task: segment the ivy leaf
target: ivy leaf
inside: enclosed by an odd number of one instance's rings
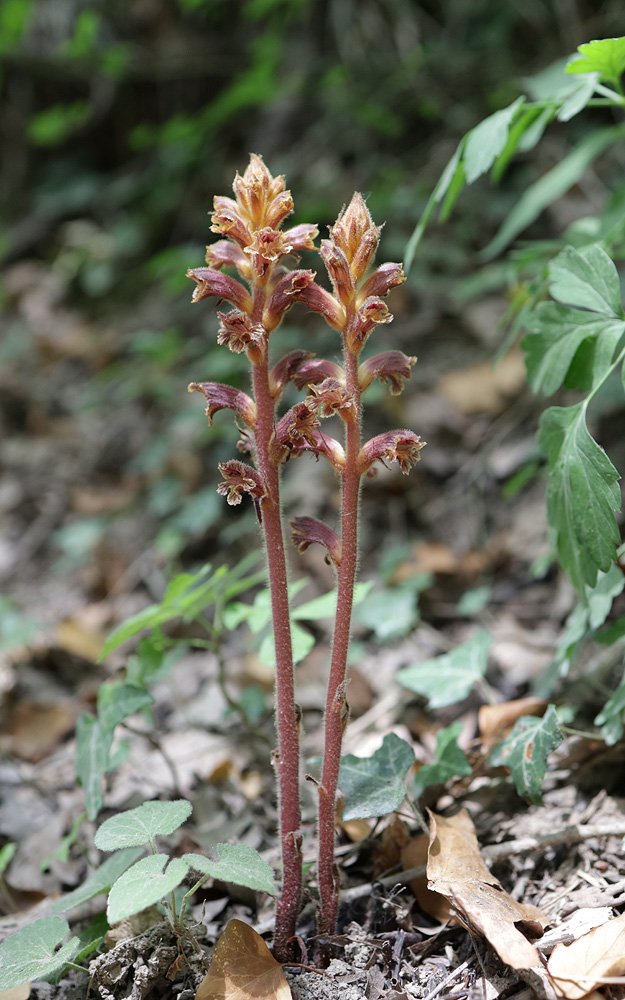
[[[546,451],[551,472],[547,489],[547,510],[548,520],[556,535],[558,559],[579,590],[585,583],[594,587],[599,569],[606,573],[614,560],[620,536],[614,513],[620,510],[621,498],[618,485],[619,475],[604,451],[589,434],[585,420],[585,403],[581,402],[571,407],[551,407],[541,417],[538,440],[541,447]]]
[[[492,639],[485,630],[479,630],[471,639],[457,647],[449,653],[399,670],[395,676],[399,684],[427,698],[431,708],[440,708],[461,701],[468,696],[474,684],[484,676],[487,667],[489,650]]]
[[[600,39],[581,44],[578,48],[579,56],[574,55],[566,66],[566,72],[572,74],[598,73],[600,78],[618,85],[622,74],[625,69],[625,36],[615,38]]]
[[[125,871],[140,857],[143,852],[142,848],[128,848],[116,852],[108,858],[94,871],[89,875],[85,882],[76,889],[55,900],[52,904],[52,912],[56,914],[66,912],[87,902],[104,892],[108,892],[119,877]]]
[[[526,797],[532,804],[542,804],[542,784],[546,771],[547,757],[562,741],[556,710],[553,705],[549,705],[543,717],[524,716],[518,719],[508,737],[493,750],[489,759],[493,766],[503,765],[509,769],[519,795]]]
[[[405,778],[414,761],[414,751],[410,745],[393,733],[389,733],[384,739],[380,748],[369,758],[360,758],[353,755],[346,755],[341,758],[338,785],[346,800],[343,815],[345,821],[353,819],[383,816],[398,809],[406,795]]]
[[[154,698],[146,689],[123,681],[114,681],[101,684],[98,691],[97,702],[98,719],[105,732],[112,732],[119,723],[129,716],[154,703]]]
[[[0,991],[9,990],[28,982],[44,979],[61,970],[66,963],[74,959],[80,946],[79,938],[73,937],[57,951],[58,944],[71,932],[69,926],[65,920],[57,915],[36,920],[5,939],[0,945]]]
[[[599,244],[593,244],[578,250],[570,246],[563,249],[549,265],[549,290],[553,298],[569,305],[587,309],[607,317],[623,319],[623,313],[618,272],[612,260]]]
[[[152,854],[139,861],[120,876],[110,890],[107,908],[107,920],[112,925],[155,904],[168,895],[185,879],[189,868],[188,864],[181,858],[170,859],[166,854]]]
[[[95,835],[95,845],[101,850],[110,851],[122,848],[146,845],[156,835],[167,836],[180,827],[192,812],[192,805],[186,800],[178,800],[170,802],[149,801],[136,808],[118,814],[105,821],[98,829]]]
[[[412,788],[412,793],[415,799],[419,798],[427,787],[438,784],[443,784],[453,777],[467,776],[472,773],[472,769],[463,750],[458,745],[457,740],[462,730],[462,722],[458,721],[443,729],[439,730],[436,736],[436,751],[434,761],[420,768],[417,773]]]
[[[203,855],[192,853],[186,854],[182,857],[192,868],[216,879],[274,895],[275,891],[273,870],[269,864],[261,858],[257,851],[246,845],[217,844],[218,858],[217,862]]]
[[[98,719],[88,713],[84,713],[77,719],[76,732],[77,747],[76,752],[76,777],[84,790],[87,815],[90,820],[95,820],[103,804],[102,778],[109,768],[110,752],[113,736],[112,732],[105,730]]]
[[[624,731],[625,695],[625,673],[618,686],[599,714],[595,717],[594,724],[600,727],[602,735],[607,745],[612,746],[622,738]]]

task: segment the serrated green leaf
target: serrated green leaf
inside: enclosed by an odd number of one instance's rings
[[[254,849],[245,845],[217,844],[218,860],[214,861],[206,856],[195,854],[185,854],[183,858],[192,868],[216,879],[274,895],[275,891],[273,869]]]
[[[170,859],[166,854],[152,854],[136,863],[119,877],[110,890],[107,908],[107,920],[112,925],[153,905],[169,895],[186,878],[189,868],[188,864],[181,858]]]
[[[552,297],[558,301],[576,307],[593,311],[607,317],[622,319],[623,313],[618,272],[612,260],[599,244],[592,244],[579,250],[569,246],[564,248],[549,264],[549,290]]]
[[[102,780],[109,767],[110,759],[110,752],[113,736],[112,732],[105,730],[97,718],[84,712],[78,719],[76,727],[76,778],[84,789],[86,810],[89,820],[95,820],[103,804]]]
[[[579,56],[572,56],[566,67],[566,72],[572,74],[598,73],[602,79],[618,85],[622,74],[625,69],[625,37],[617,37],[615,38],[599,39],[581,44],[578,48]]]
[[[127,870],[143,853],[143,848],[126,848],[115,853],[104,861],[96,870],[91,873],[83,884],[76,889],[53,901],[51,909],[53,913],[58,914],[80,906],[104,892],[108,892],[111,887],[123,872]]]
[[[579,589],[585,583],[594,587],[599,569],[607,573],[613,561],[620,536],[614,513],[620,509],[621,498],[618,483],[619,475],[606,454],[590,435],[586,427],[584,402],[571,407],[551,407],[541,417],[538,442],[548,455],[550,474],[547,490],[547,509],[548,521],[555,534],[559,561]]]
[[[181,826],[192,812],[191,803],[186,800],[177,800],[172,802],[149,801],[136,808],[118,814],[105,821],[98,829],[95,835],[95,844],[100,850],[109,851],[148,844],[153,837],[159,835],[168,836]]]
[[[603,738],[608,746],[614,745],[623,737],[624,729],[625,701],[625,673],[618,686],[595,719],[594,724],[600,727]]]
[[[353,819],[383,816],[399,808],[406,794],[405,778],[414,761],[414,752],[411,746],[393,733],[389,733],[384,739],[381,747],[370,758],[360,758],[353,755],[346,755],[341,758],[338,785],[346,800],[343,815],[345,821]]]
[[[497,157],[503,150],[507,142],[510,126],[525,99],[520,97],[507,107],[496,112],[481,122],[469,132],[464,149],[463,162],[467,183],[471,184],[491,167]]]
[[[154,703],[154,697],[144,688],[138,687],[125,681],[114,681],[101,684],[98,690],[97,704],[98,718],[100,724],[105,732],[112,732],[119,723],[129,716]]]
[[[427,787],[438,784],[443,784],[454,777],[468,776],[472,773],[472,769],[463,750],[458,745],[457,740],[463,728],[462,722],[458,721],[443,729],[439,730],[436,736],[436,749],[435,758],[432,763],[422,766],[417,773],[411,791],[415,799],[419,798]]]
[[[508,737],[493,750],[489,758],[494,767],[503,765],[510,770],[517,792],[534,804],[542,804],[542,784],[546,771],[547,757],[562,741],[556,710],[553,705],[549,705],[544,716],[540,718],[525,716],[518,719]]]
[[[73,937],[57,951],[58,944],[70,933],[69,924],[58,915],[39,919],[15,932],[0,943],[0,991],[12,989],[22,984],[46,978],[62,968],[66,963],[73,960],[80,946],[79,938]]]
[[[468,696],[474,684],[484,676],[488,662],[488,655],[492,639],[485,630],[479,630],[471,639],[444,655],[400,669],[396,675],[397,682],[407,689],[417,692],[428,699],[430,708],[439,708],[461,701]]]

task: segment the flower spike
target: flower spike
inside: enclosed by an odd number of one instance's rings
[[[299,552],[303,553],[311,544],[318,543],[323,545],[327,549],[328,557],[338,570],[341,562],[342,552],[341,542],[336,532],[317,519],[309,516],[300,516],[291,520],[292,536],[293,543]]]

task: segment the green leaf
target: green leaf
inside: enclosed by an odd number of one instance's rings
[[[192,812],[192,805],[186,800],[178,800],[170,802],[149,801],[136,808],[118,814],[105,821],[98,829],[95,835],[95,844],[100,850],[111,851],[122,848],[146,845],[156,835],[168,836],[181,826]]]
[[[142,911],[168,896],[186,877],[190,866],[181,858],[170,859],[166,854],[152,854],[136,863],[118,878],[110,890],[107,908],[107,919],[111,925]]]
[[[595,159],[609,146],[621,140],[625,132],[625,127],[621,125],[605,127],[589,134],[560,162],[526,190],[504,221],[498,232],[482,252],[483,260],[491,260],[497,256],[525,229],[540,216],[543,211],[578,182]]]
[[[562,303],[591,310],[607,317],[623,319],[619,276],[613,261],[600,245],[593,244],[578,250],[570,246],[563,249],[549,264],[549,290],[553,298]]]
[[[412,630],[419,618],[416,597],[413,588],[403,587],[378,587],[369,594],[365,601],[357,608],[354,614],[354,620],[360,624],[372,630],[378,639],[385,640],[399,637],[405,635]]]
[[[556,536],[558,558],[563,568],[570,574],[575,586],[579,588],[585,583],[594,588],[599,570],[607,572],[613,562],[620,535],[613,511],[620,510],[621,499],[618,484],[619,475],[604,451],[589,434],[585,420],[585,406],[583,402],[570,407],[551,407],[541,417],[538,442],[547,453],[550,471],[547,493],[547,509],[548,521]]]
[[[273,870],[269,864],[261,858],[257,851],[245,845],[217,844],[218,861],[199,854],[186,854],[182,857],[193,869],[219,880],[274,895],[275,891]]]
[[[12,989],[24,983],[43,979],[58,971],[68,962],[73,960],[79,948],[79,938],[73,937],[57,951],[58,944],[71,932],[69,926],[65,920],[57,916],[52,916],[37,920],[6,938],[0,945],[0,991]]]
[[[625,69],[625,37],[612,38],[593,40],[577,47],[581,57],[572,56],[566,67],[566,72],[572,74],[598,73],[601,79],[609,81],[619,86],[622,74]]]
[[[294,621],[291,630],[293,661],[296,664],[300,662],[305,658],[315,645],[315,637],[308,631],[302,628]],[[274,642],[273,631],[270,631],[263,639],[260,646],[258,654],[260,662],[267,666],[275,668],[276,664],[275,647]]]
[[[95,820],[103,804],[102,780],[109,767],[111,746],[113,737],[112,733],[104,729],[98,719],[87,713],[83,713],[78,719],[76,727],[76,778],[84,789],[86,810],[90,821]]]
[[[464,153],[463,161],[467,183],[471,184],[491,167],[497,157],[503,150],[506,144],[511,123],[524,102],[525,97],[519,97],[509,106],[494,113],[481,122],[468,133]]]
[[[600,727],[602,735],[607,745],[611,746],[617,743],[623,736],[624,731],[625,695],[625,672],[618,686],[599,714],[595,717],[594,724]]]
[[[337,591],[333,590],[294,608],[291,615],[294,620],[316,620],[335,617],[337,602]],[[373,585],[373,580],[355,584],[353,602],[355,606],[364,601]]]
[[[553,705],[549,705],[544,716],[540,718],[525,716],[518,719],[508,737],[493,750],[489,758],[494,767],[503,765],[510,770],[517,792],[534,804],[542,804],[542,784],[546,771],[547,757],[562,741],[556,710]]]
[[[370,758],[360,758],[353,755],[347,755],[341,758],[338,785],[346,800],[343,815],[345,821],[353,819],[383,816],[399,808],[406,794],[405,778],[414,761],[414,752],[411,746],[393,733],[389,733],[384,739],[381,747]]]
[[[108,858],[95,870],[91,873],[83,884],[71,892],[54,900],[51,908],[53,913],[58,914],[80,906],[104,892],[108,892],[119,877],[125,871],[143,854],[143,848],[126,848],[115,853]]]
[[[485,630],[479,630],[471,639],[446,654],[399,670],[396,675],[396,679],[403,687],[416,692],[428,699],[430,708],[439,708],[461,701],[468,696],[474,684],[484,676],[488,662],[488,655],[492,639]]]
[[[98,691],[97,704],[98,717],[100,724],[105,732],[112,732],[119,723],[129,716],[154,703],[154,697],[144,688],[138,687],[123,681],[115,681],[101,684]]]
[[[416,250],[431,217],[437,205],[442,201],[453,182],[454,178],[460,170],[464,176],[464,170],[461,159],[466,141],[466,135],[461,141],[442,173],[408,242],[403,254],[405,275],[407,275],[411,267]]]
[[[17,850],[17,844],[13,842],[7,842],[0,850],[0,878],[6,869],[10,864]]]
[[[421,796],[426,788],[438,784],[443,784],[454,777],[468,776],[472,773],[472,769],[463,750],[458,745],[457,740],[464,726],[460,720],[443,729],[439,730],[436,736],[436,750],[434,762],[421,767],[418,771],[412,786],[412,794],[416,800]]]

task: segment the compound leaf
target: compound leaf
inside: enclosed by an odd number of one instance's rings
[[[0,991],[10,990],[24,983],[43,979],[61,970],[66,963],[74,959],[80,946],[78,937],[73,937],[57,951],[57,947],[70,931],[69,924],[58,915],[39,919],[19,930],[5,939],[0,945]]]
[[[614,263],[600,245],[593,244],[578,250],[570,246],[564,248],[549,265],[549,290],[553,298],[569,305],[590,310],[610,318],[623,318],[619,277]]]
[[[393,733],[389,733],[384,739],[380,748],[370,758],[360,758],[350,754],[341,758],[338,785],[346,800],[343,815],[345,821],[353,819],[383,816],[399,808],[406,794],[405,778],[414,761],[414,751],[410,745]]]
[[[399,684],[427,698],[431,708],[439,708],[461,701],[468,696],[474,684],[484,676],[487,665],[491,638],[485,630],[479,630],[472,638],[447,654],[399,670],[395,676]]]
[[[110,890],[107,908],[107,919],[111,925],[142,911],[170,894],[186,877],[190,866],[181,858],[170,859],[166,854],[152,854],[136,863],[119,877]]]
[[[594,355],[590,360],[591,384],[604,375],[611,362],[616,344],[625,330],[625,321],[606,319],[595,314],[553,303],[542,303],[532,313],[528,325],[529,333],[522,339],[522,347],[526,354],[526,363],[530,385],[535,392],[543,391],[547,396],[553,394],[566,380],[578,349],[587,341],[595,346]],[[583,371],[582,376],[586,380],[588,373]]]
[[[546,771],[547,756],[562,742],[562,736],[559,728],[556,710],[553,705],[549,705],[543,717],[524,716],[518,719],[508,737],[494,749],[490,756],[490,762],[495,766],[503,765],[509,769],[518,792],[534,804],[542,804],[542,784]]]
[[[192,853],[183,855],[183,859],[194,869],[221,881],[228,882],[273,895],[275,891],[273,869],[253,848],[240,844],[217,844],[218,858],[217,862],[203,855]]]
[[[123,848],[146,845],[156,835],[170,835],[191,815],[192,805],[186,800],[177,800],[172,802],[149,801],[136,808],[118,814],[108,819],[100,826],[95,835],[95,844],[100,850],[111,851]]]
[[[614,83],[618,85],[622,74],[625,69],[625,37],[599,39],[578,45],[579,56],[574,55],[566,66],[566,72],[572,74],[598,73],[601,79]]]

